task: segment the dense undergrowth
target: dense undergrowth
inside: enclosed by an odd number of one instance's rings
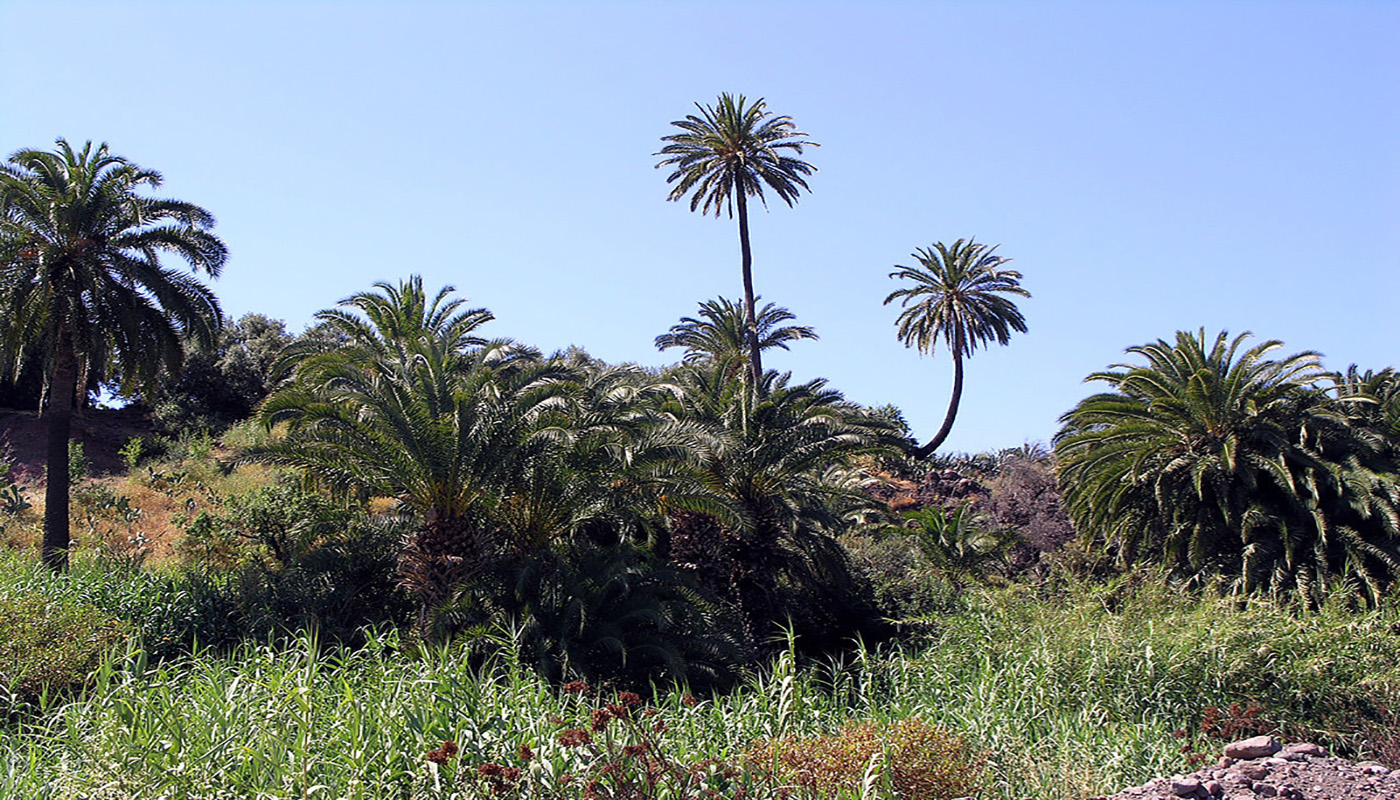
[[[784,653],[729,692],[689,699],[683,687],[660,687],[635,713],[665,725],[645,745],[668,764],[710,771],[732,797],[785,785],[798,792],[813,763],[849,796],[893,796],[896,771],[871,752],[854,755],[855,731],[886,730],[884,755],[902,723],[926,726],[912,747],[964,754],[968,764],[934,796],[1087,797],[1188,767],[1196,753],[1215,753],[1224,737],[1264,731],[1321,741],[1350,756],[1394,756],[1394,710],[1400,706],[1400,608],[1290,615],[1271,606],[1195,599],[1151,584],[968,591],[942,616],[924,621],[918,643],[809,662]],[[122,631],[121,646],[87,664],[76,658],[69,691],[33,696],[13,707],[0,734],[0,795],[33,797],[455,797],[483,791],[582,797],[588,777],[607,766],[607,750],[559,743],[575,720],[586,731],[590,708],[606,708],[614,689],[575,695],[522,664],[509,628],[490,633],[495,650],[420,648],[388,628],[367,632],[362,648],[327,644],[311,632],[262,644],[249,637],[218,650],[203,644],[163,651],[140,626],[148,618],[181,619],[177,606],[202,602],[186,589],[169,590],[165,611],[121,604],[121,598],[161,594],[152,588],[173,576],[78,571],[55,578],[6,558],[0,606],[48,596],[57,641],[82,641],[95,630]],[[611,757],[640,763],[642,743],[619,739]],[[653,794],[599,796],[666,796],[664,781]]]

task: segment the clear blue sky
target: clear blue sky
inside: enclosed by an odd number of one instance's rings
[[[736,227],[670,202],[654,155],[671,122],[725,90],[761,97],[818,141],[811,195],[752,219],[757,288],[823,336],[770,361],[802,378],[825,376],[856,401],[899,404],[924,438],[941,422],[952,375],[946,354],[923,359],[894,340],[887,273],[916,248],[965,236],[1000,245],[1035,296],[1021,304],[1031,331],[970,360],[963,409],[947,449],[977,451],[1050,438],[1058,416],[1091,390],[1082,377],[1122,358],[1123,348],[1199,326],[1282,339],[1288,351],[1322,350],[1328,367],[1397,365],[1400,252],[1400,2],[814,2],[772,3],[88,2],[0,0],[0,151],[93,139],[166,177],[166,193],[211,209],[233,254],[216,288],[228,313],[265,312],[299,330],[315,312],[375,282],[421,273],[430,286],[449,282],[499,318],[485,330],[551,350],[574,343],[609,361],[669,362],[650,342],[705,297],[741,295]]]

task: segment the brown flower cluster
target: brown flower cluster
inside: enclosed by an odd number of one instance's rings
[[[520,785],[523,772],[520,768],[507,766],[492,762],[488,762],[478,766],[476,771],[479,785],[486,789],[492,796],[500,796],[514,793]]]
[[[448,740],[443,742],[440,747],[427,751],[424,756],[426,760],[441,765],[445,765],[454,757],[458,754],[459,750],[458,746],[454,741]]]
[[[1274,732],[1275,726],[1264,718],[1265,708],[1252,700],[1246,704],[1232,703],[1226,710],[1212,706],[1204,709],[1199,729],[1202,734],[1210,738],[1229,741],[1261,734]]]
[[[585,730],[576,728],[563,730],[558,737],[558,741],[563,747],[573,748],[587,745],[592,743],[592,738],[589,732]]]

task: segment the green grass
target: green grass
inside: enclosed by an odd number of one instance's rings
[[[844,663],[798,666],[785,657],[732,694],[687,707],[678,692],[659,692],[671,748],[682,760],[737,759],[760,739],[830,732],[853,718],[889,722],[914,715],[962,736],[985,752],[990,766],[986,797],[1089,797],[1188,768],[1182,744],[1213,752],[1221,746],[1196,730],[1206,707],[1255,700],[1272,723],[1310,730],[1330,744],[1366,756],[1366,729],[1400,704],[1400,612],[1391,607],[1363,615],[1334,611],[1295,617],[1263,605],[1238,609],[1222,602],[1189,600],[1159,587],[1120,592],[1080,589],[1049,599],[1013,589],[970,598],[966,609],[933,622],[927,642],[899,653],[856,653]],[[567,695],[505,660],[483,666],[447,652],[409,656],[393,632],[381,632],[360,650],[321,648],[310,635],[276,645],[243,645],[221,655],[208,650],[155,663],[133,644],[104,661],[84,696],[15,717],[0,730],[0,796],[148,798],[453,797],[449,772],[425,761],[423,753],[449,739],[462,746],[461,765],[510,760],[524,743],[563,768],[569,755],[551,744],[558,729],[550,717],[577,718],[585,699]]]

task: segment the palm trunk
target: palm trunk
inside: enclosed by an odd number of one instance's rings
[[[943,424],[932,440],[926,445],[916,448],[913,452],[914,457],[920,459],[927,459],[945,441],[953,426],[959,406],[963,383],[963,356],[960,348],[952,348],[955,371],[952,395]]]
[[[756,394],[763,374],[756,324],[756,305],[751,266],[752,262],[748,225],[746,196],[736,181],[734,189],[737,199],[742,265],[742,273],[745,296],[746,321],[749,335],[750,376]]]
[[[66,572],[68,565],[68,552],[70,541],[69,497],[70,491],[69,458],[69,441],[78,370],[71,333],[66,325],[59,330],[54,369],[50,381],[47,407],[43,412],[46,422],[47,450],[44,527],[42,546],[42,561],[55,572]]]

